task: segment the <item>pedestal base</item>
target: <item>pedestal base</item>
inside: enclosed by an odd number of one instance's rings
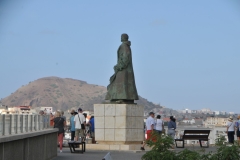
[[[87,144],[86,147],[87,150],[99,150],[106,151],[110,150],[115,151],[140,151],[140,147],[143,145],[139,144],[132,144],[126,145],[128,144],[122,145],[118,145],[102,144]],[[148,151],[152,149],[146,145],[145,146],[145,150]]]
[[[95,130],[95,138],[98,143],[99,143],[98,146],[105,143],[105,147],[109,148],[113,147],[120,148],[122,146],[129,149],[130,148],[134,148],[135,144],[137,144],[139,149],[139,146],[144,139],[144,120],[143,116],[144,112],[144,107],[136,104],[95,104],[94,107]]]

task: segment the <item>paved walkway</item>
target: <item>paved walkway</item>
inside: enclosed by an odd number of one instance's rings
[[[145,153],[145,151],[105,151],[89,150],[85,150],[87,151],[83,153],[85,154],[77,153],[71,153],[69,149],[69,148],[64,147],[66,148],[63,148],[63,152],[61,153],[60,154],[58,149],[58,156],[52,160],[77,160],[81,159],[86,160],[102,160],[105,155],[109,152],[111,153],[111,156],[113,160],[141,160],[142,155],[146,154]],[[195,147],[187,146],[185,148],[198,151],[203,150],[203,149],[199,147]],[[208,147],[210,148],[205,148],[205,151],[207,152],[214,151],[212,152],[216,151],[216,148],[214,147]],[[174,150],[178,152],[183,150],[183,148],[177,148]]]
[[[85,154],[77,153],[71,153],[69,149],[67,148],[63,148],[63,152],[61,153],[58,152],[58,156],[52,160],[80,160],[78,159],[87,160],[102,160],[105,155],[109,152],[111,153],[111,156],[113,160],[141,160],[142,155],[146,152],[139,152],[135,153],[132,151],[127,151],[123,152],[117,151],[103,151],[89,150],[85,150],[87,151],[83,153]]]

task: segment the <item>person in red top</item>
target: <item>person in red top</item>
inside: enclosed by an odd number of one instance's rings
[[[151,113],[150,111],[149,116],[146,121],[146,126],[147,140],[153,140],[154,142],[154,137],[152,137],[152,135],[154,131],[154,127],[155,123],[154,116],[155,115],[152,111]],[[145,147],[145,143],[144,142],[141,148],[139,149],[144,150],[145,150],[144,145]]]
[[[54,118],[55,118],[51,112],[50,115],[50,127],[53,127],[54,125]]]

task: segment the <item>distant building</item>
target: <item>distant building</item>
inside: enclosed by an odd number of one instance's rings
[[[191,119],[185,118],[185,119],[181,121],[184,123],[191,124],[195,124],[195,119]]]
[[[236,113],[233,112],[229,112],[230,115],[234,115]]]
[[[214,111],[214,113],[212,114],[216,115],[220,115],[220,111]]]
[[[203,112],[201,113],[211,113],[211,110],[208,108],[204,108],[200,110]]]
[[[190,112],[196,114],[198,111],[197,110],[193,110]]]
[[[220,111],[220,115],[227,115],[227,112],[225,111]]]
[[[48,114],[52,113],[53,112],[53,108],[51,107],[40,107],[40,111],[41,110],[47,113]]]
[[[169,122],[170,120],[170,118],[166,117],[167,118],[163,118],[161,119],[165,122]]]
[[[205,126],[226,126],[228,118],[214,117],[207,117],[206,121],[205,122]]]
[[[191,113],[193,112],[189,109],[186,109],[182,110],[182,113]]]
[[[31,106],[16,106],[14,107],[8,107],[5,109],[1,109],[0,107],[0,114],[34,114],[31,109]]]
[[[195,125],[200,126],[204,125],[203,124],[203,119],[194,119],[195,121]]]

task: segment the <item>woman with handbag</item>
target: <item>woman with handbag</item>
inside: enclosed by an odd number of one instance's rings
[[[228,142],[233,144],[234,142],[234,135],[235,127],[232,116],[230,116],[227,123],[227,128]]]
[[[58,128],[58,141],[60,149],[60,153],[62,153],[63,138],[64,134],[64,127],[66,126],[66,122],[59,111],[56,111],[54,121],[54,128]]]

